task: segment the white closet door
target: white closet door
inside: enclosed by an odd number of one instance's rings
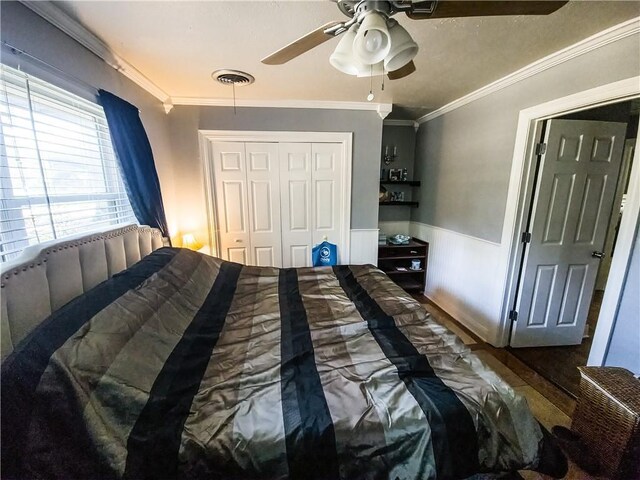
[[[342,144],[334,143],[312,143],[312,154],[311,174],[312,182],[312,244],[315,245],[322,242],[325,238],[330,242],[338,245],[338,255],[341,256],[342,236],[342,222],[343,208],[342,204],[343,180],[342,176],[343,162]]]
[[[313,239],[312,231],[313,227],[312,214],[312,190],[311,177],[312,173],[311,158],[312,149],[310,143],[279,143],[282,226],[282,258],[284,267],[302,267],[311,265],[311,251]]]
[[[245,143],[249,220],[251,250],[250,263],[259,266],[269,266],[282,267],[280,189],[278,143]]]
[[[240,263],[247,264],[251,262],[251,252],[250,231],[247,200],[246,165],[245,156],[245,143],[231,142],[217,142],[211,144],[214,171],[220,245],[220,258]]]

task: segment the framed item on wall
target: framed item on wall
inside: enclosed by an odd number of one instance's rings
[[[402,169],[389,169],[389,175],[388,180],[391,181],[400,181],[401,179],[402,173]]]

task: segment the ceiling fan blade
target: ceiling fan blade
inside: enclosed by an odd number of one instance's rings
[[[487,16],[518,15],[547,15],[556,11],[569,1],[532,1],[528,0],[502,1],[485,0],[487,1],[446,0],[442,0],[437,3],[435,10],[431,13],[422,13],[407,11],[406,14],[412,19],[418,20],[423,19],[458,17]]]
[[[413,61],[411,61],[405,65],[397,70],[389,72],[387,75],[390,80],[395,80],[403,78],[407,76],[416,71],[416,67]]]
[[[324,33],[324,30],[342,23],[337,21],[335,22],[330,22],[310,32],[261,60],[262,63],[269,65],[278,65],[283,64],[321,44],[334,37],[334,35]]]

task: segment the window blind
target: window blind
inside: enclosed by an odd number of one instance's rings
[[[0,65],[0,261],[6,261],[16,256],[27,246],[62,237],[120,224],[137,223],[129,201],[111,143],[108,127],[104,113],[100,106],[8,66]]]

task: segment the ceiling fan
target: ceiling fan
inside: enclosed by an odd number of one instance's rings
[[[336,2],[339,9],[350,20],[330,22],[301,37],[270,55],[262,59],[262,64],[277,65],[283,64],[325,42],[334,37],[345,34],[330,57],[330,63],[336,68],[344,73],[360,76],[370,76],[386,74],[392,80],[403,78],[417,70],[413,60],[418,51],[418,47],[409,34],[392,16],[403,11],[411,20],[420,20],[455,17],[520,15],[547,15],[559,9],[569,1],[491,0],[472,1],[468,0],[331,0]]]

